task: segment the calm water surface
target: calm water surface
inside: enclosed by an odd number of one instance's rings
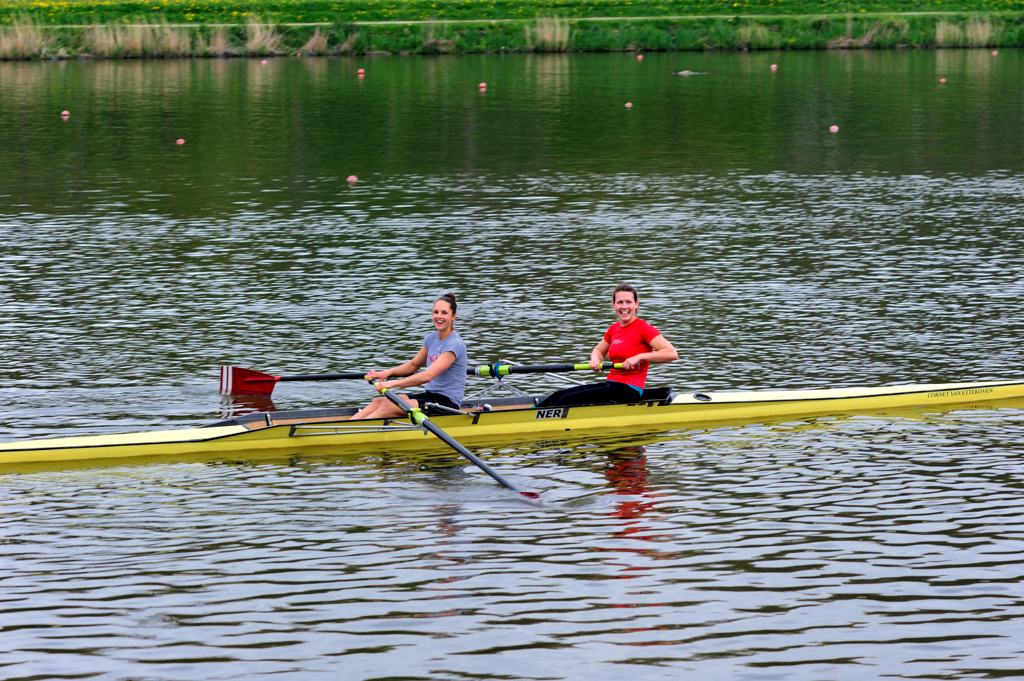
[[[641,289],[641,312],[680,349],[680,362],[652,369],[651,382],[684,390],[797,388],[1022,377],[1024,264],[1024,53],[1000,51],[715,55],[578,55],[409,59],[0,64],[0,440],[201,425],[238,410],[362,403],[373,395],[361,383],[284,383],[271,402],[254,405],[217,396],[217,366],[228,362],[283,373],[362,370],[402,362],[418,350],[436,294],[456,290],[472,362],[582,360],[612,318],[606,300],[624,279]],[[958,679],[1024,676],[1023,403],[977,403],[944,413],[837,414],[812,419],[514,445],[479,452],[514,483],[544,493],[540,509],[517,502],[478,471],[445,454],[353,453],[0,468],[0,674],[5,679],[622,679]],[[561,386],[558,377],[536,375],[517,384],[536,392]]]

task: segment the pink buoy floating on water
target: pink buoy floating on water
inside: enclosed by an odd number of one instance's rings
[[[834,125],[830,126],[829,131],[832,133],[837,133],[839,129],[837,125]]]
[[[638,61],[642,61],[644,58],[645,57],[641,54],[636,56]]]
[[[997,56],[998,54],[998,50],[993,50],[992,52],[992,56]]]
[[[68,110],[63,110],[60,115],[62,119],[66,120],[69,118],[70,114]]]
[[[355,175],[351,175],[347,177],[347,182],[351,184],[358,182],[358,177]]]
[[[777,64],[771,64],[770,68],[773,72],[777,71]]]
[[[487,89],[487,82],[480,82],[478,85],[478,89],[482,91]]]
[[[632,108],[633,104],[631,102],[627,102],[624,107],[628,109]]]
[[[939,82],[943,84],[947,83],[946,82],[946,78],[940,78]]]
[[[176,140],[176,144],[180,146],[185,144],[185,140],[182,138],[180,138]]]

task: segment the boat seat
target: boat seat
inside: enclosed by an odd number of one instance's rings
[[[660,387],[658,388],[645,389],[641,395],[641,401],[648,402],[657,402],[661,404],[669,404],[675,395],[673,387]]]

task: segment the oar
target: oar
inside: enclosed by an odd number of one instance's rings
[[[300,375],[286,375],[278,376],[251,369],[234,366],[221,366],[220,395],[270,395],[278,382],[299,381],[316,381],[358,379],[365,379],[366,372],[331,373]],[[537,365],[513,365],[500,362],[468,369],[467,374],[472,375],[498,377],[514,374],[576,371],[589,370],[589,365],[585,363],[572,363]],[[621,364],[605,362],[602,369],[621,368]]]
[[[490,467],[428,418],[421,408],[412,406],[398,395],[388,389],[379,389],[380,394],[397,406],[410,416],[415,424],[434,434],[450,447],[470,461],[507,489],[511,490],[526,498],[533,499],[539,499],[540,495],[535,492],[523,491],[517,488],[495,470]],[[374,379],[369,382],[376,387],[379,379]]]
[[[287,381],[310,381],[356,379],[364,379],[366,374],[362,372],[277,376],[251,369],[234,366],[221,366],[220,394],[229,395],[270,395],[277,383]]]
[[[563,372],[590,370],[589,363],[569,363],[534,365],[516,365],[499,362],[494,364],[480,366],[474,369],[470,369],[469,373],[481,376],[499,377],[514,374]],[[623,368],[621,363],[606,362],[602,364],[601,369],[606,370],[614,368]]]

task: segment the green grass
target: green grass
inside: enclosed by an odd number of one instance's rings
[[[271,23],[341,22],[454,20],[463,21],[519,20],[540,17],[560,17],[565,19],[726,15],[782,16],[926,12],[1024,12],[1024,0],[590,0],[262,0],[258,2],[234,2],[227,0],[0,0],[0,22],[11,23],[19,17],[30,17],[41,24],[60,25],[88,23],[137,22],[157,17],[173,24],[244,23],[254,16]]]
[[[746,49],[789,49],[1024,46],[1024,0],[361,0],[263,0],[252,2],[217,0],[0,0],[0,59],[33,59],[84,55],[112,58],[309,54],[409,54],[547,51],[590,51]]]

